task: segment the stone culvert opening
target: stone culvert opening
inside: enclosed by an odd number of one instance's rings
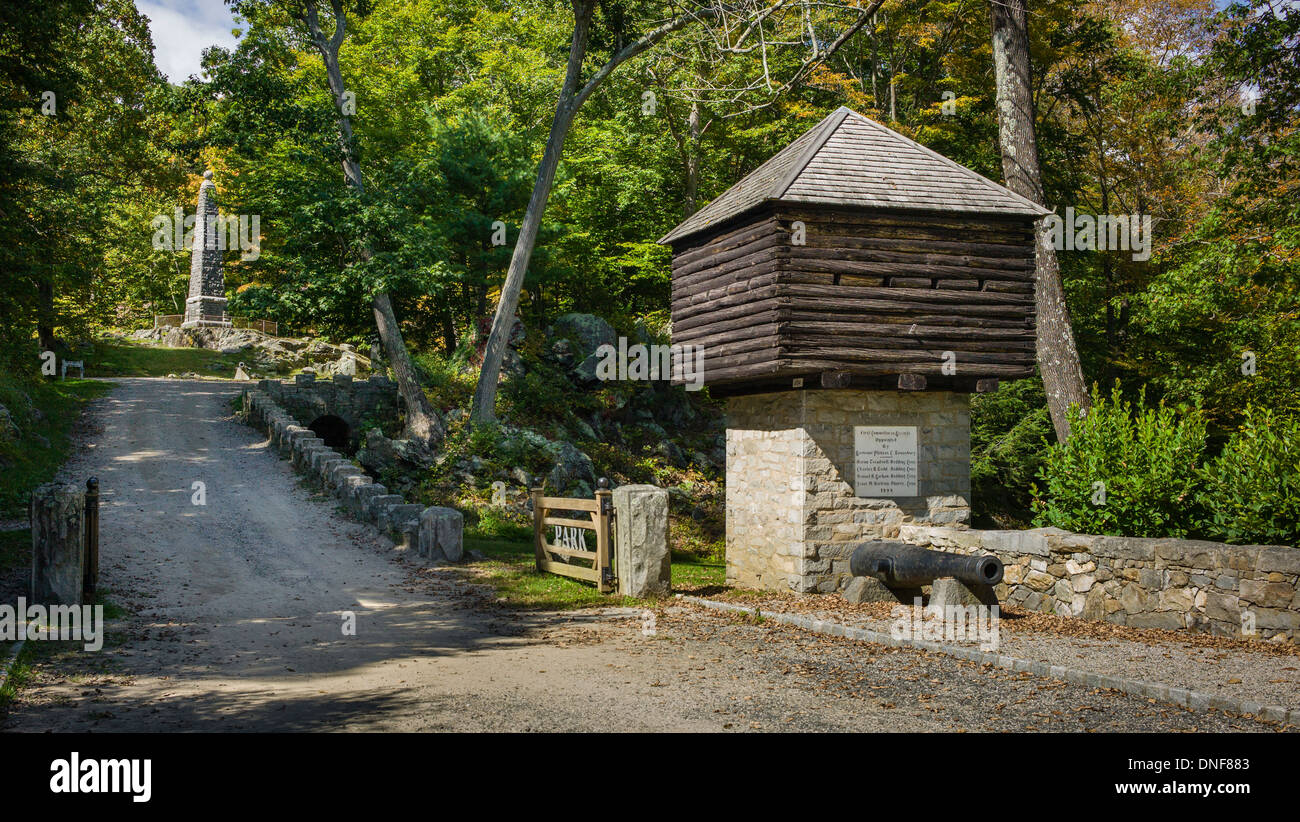
[[[338,450],[345,451],[349,449],[349,438],[350,430],[347,422],[335,415],[323,415],[311,422],[307,427],[317,435],[323,441],[324,445]]]

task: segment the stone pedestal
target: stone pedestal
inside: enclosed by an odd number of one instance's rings
[[[854,604],[883,602],[888,603],[900,603],[912,605],[914,598],[923,596],[921,589],[891,589],[875,578],[862,576],[852,578],[841,593],[845,600]]]
[[[802,592],[831,592],[842,589],[852,578],[848,567],[852,543],[864,540],[897,537],[902,524],[954,525],[969,520],[969,395],[954,391],[787,390],[732,398],[728,404],[726,503],[727,582],[741,587]],[[869,497],[856,494],[855,426],[915,426],[915,496]]]
[[[939,578],[933,582],[928,604],[932,606],[947,607],[963,607],[975,605],[993,606],[999,604],[996,593],[992,587],[987,585],[969,585],[954,578]]]
[[[31,505],[31,532],[33,549],[31,591],[32,603],[42,605],[81,605],[85,572],[84,494],[74,485],[44,484],[33,491]]]
[[[226,299],[206,296],[187,298],[185,318],[182,324],[181,328],[208,327],[231,328],[232,324],[226,317]]]

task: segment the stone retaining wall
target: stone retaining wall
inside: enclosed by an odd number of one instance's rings
[[[309,429],[301,425],[263,389],[247,389],[243,394],[243,418],[249,424],[266,432],[272,448],[293,463],[294,468],[312,484],[333,495],[356,518],[375,525],[394,539],[397,547],[413,559],[417,557],[435,563],[460,561],[463,556],[463,517],[456,509],[407,504],[401,495],[391,494],[384,485],[376,483],[346,456],[328,447]],[[282,384],[264,380],[274,386]]]
[[[999,600],[1025,609],[1146,628],[1184,629],[1234,637],[1248,636],[1292,642],[1300,635],[1300,548],[1285,546],[1235,545],[1191,540],[1134,538],[1076,534],[1053,528],[1018,531],[984,530],[906,524],[899,527],[898,538],[908,543],[967,554],[992,553],[1004,562],[1007,574],[997,589]]]

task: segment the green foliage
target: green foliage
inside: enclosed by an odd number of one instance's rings
[[[973,517],[977,525],[992,527],[1021,527],[1033,519],[1031,487],[1041,468],[1049,440],[1055,439],[1040,379],[1034,378],[1004,384],[996,392],[973,395],[971,399],[971,472]]]
[[[0,430],[0,518],[16,518],[26,516],[31,491],[38,485],[51,481],[71,450],[71,430],[84,405],[110,388],[111,384],[87,380],[68,379],[26,383],[0,381],[0,402],[9,412],[17,431],[17,437],[8,437]]]
[[[152,61],[153,46],[146,20],[129,0],[55,0],[50,3],[6,3],[0,15],[0,164],[5,170],[0,183],[0,365],[25,369],[33,350],[32,336],[39,332],[43,349],[84,337],[97,326],[137,323],[153,303],[166,301],[170,310],[175,282],[168,254],[151,249],[150,217],[171,212],[169,200],[185,179],[170,142],[172,93]]]
[[[1037,523],[1083,533],[1150,537],[1186,537],[1198,523],[1195,505],[1200,463],[1205,446],[1205,420],[1199,409],[1165,407],[1163,403],[1154,408],[1144,407],[1145,392],[1140,392],[1136,407],[1122,397],[1117,384],[1108,400],[1094,388],[1092,408],[1084,418],[1073,417],[1069,442],[1051,447],[1046,453],[1040,477],[1046,485],[1041,493],[1035,488]]]
[[[1210,516],[1204,528],[1209,537],[1229,542],[1300,545],[1300,416],[1294,411],[1277,411],[1252,407],[1246,412],[1244,424],[1233,435],[1218,458],[1208,463],[1202,473],[1204,485],[1200,500]]]

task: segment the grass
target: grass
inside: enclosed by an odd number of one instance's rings
[[[127,376],[157,377],[192,372],[204,377],[232,379],[237,365],[248,353],[224,354],[213,350],[193,348],[168,348],[115,339],[98,339],[94,345],[94,352],[84,355],[87,376],[102,377]]]
[[[673,552],[671,569],[671,580],[673,591],[679,593],[690,593],[703,596],[725,587],[725,563],[714,559],[703,559],[696,555]]]
[[[24,647],[0,690],[0,719],[6,715],[10,704],[17,693],[25,683],[30,675],[31,669],[24,661],[28,654],[30,645]],[[0,666],[7,665],[12,648],[12,643],[0,642]]]
[[[600,606],[639,607],[647,605],[652,601],[611,594],[599,594],[594,584],[550,573],[541,573],[536,570],[531,531],[522,539],[517,533],[508,537],[466,529],[465,549],[480,551],[487,559],[474,564],[480,580],[491,585],[507,604],[527,609],[561,610]],[[674,591],[698,593],[703,589],[718,588],[724,584],[725,571],[722,564],[698,559],[687,555],[673,555],[671,580]]]
[[[0,402],[9,410],[20,433],[16,440],[0,440],[0,518],[18,518],[26,515],[30,492],[38,485],[51,481],[68,456],[71,448],[70,432],[85,403],[111,389],[111,384],[89,380],[67,379],[24,384],[0,382]],[[28,408],[39,409],[39,416]]]
[[[38,659],[47,660],[57,658],[59,654],[79,653],[81,646],[77,640],[62,642],[37,642],[25,644],[0,692],[0,720],[5,716],[12,701],[30,678],[33,663]],[[30,529],[0,533],[0,576],[26,567],[30,562]],[[124,641],[122,633],[108,633],[107,622],[127,616],[127,611],[108,598],[109,592],[101,587],[96,593],[94,604],[103,606],[103,615],[105,626],[104,647],[112,647]],[[8,662],[16,642],[0,640],[0,669]]]

